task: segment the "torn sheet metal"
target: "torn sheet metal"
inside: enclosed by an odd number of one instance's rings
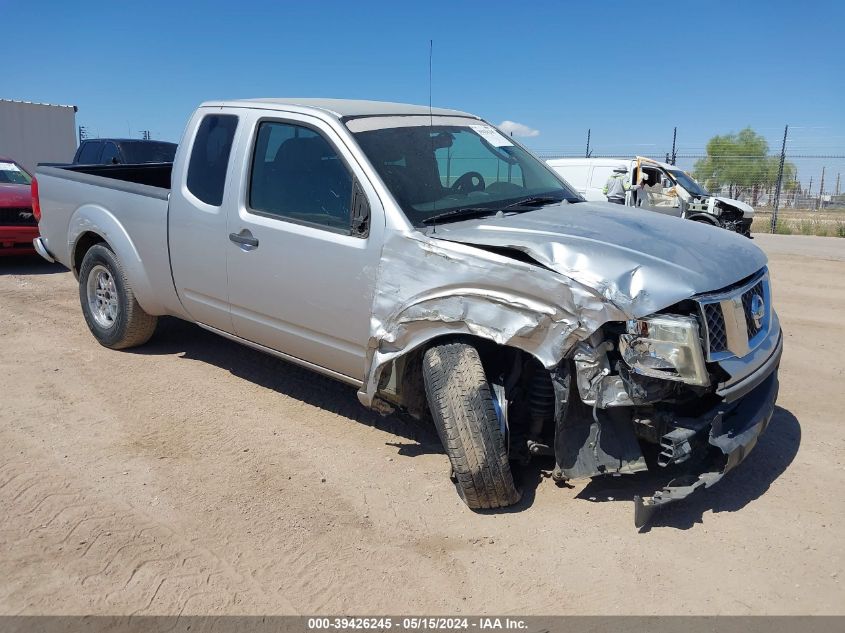
[[[531,353],[550,369],[562,360],[578,342],[586,339],[606,322],[642,317],[699,293],[727,286],[765,266],[766,256],[744,238],[713,232],[711,228],[654,214],[635,214],[606,205],[585,203],[551,205],[528,213],[436,226],[427,235],[414,231],[390,233],[384,245],[373,303],[364,385],[358,396],[366,406],[372,404],[382,370],[393,359],[431,339],[444,334],[472,334]],[[507,257],[508,249],[523,257]],[[519,260],[526,256],[538,265]]]
[[[748,218],[754,218],[754,211],[753,207],[741,201],[714,195],[713,200],[723,203],[723,204],[737,209],[743,213],[743,217]]]
[[[576,380],[580,397],[584,404],[604,409],[609,407],[624,406],[631,406],[635,404],[630,397],[620,376],[611,374],[611,369],[607,353],[615,347],[611,341],[605,340],[600,342],[592,340],[598,338],[600,333],[594,333],[588,341],[579,342],[576,346],[573,354],[573,358],[576,370]]]
[[[497,254],[461,244],[431,239],[419,233],[395,233],[388,237],[383,249],[372,313],[366,377],[359,398],[368,406],[374,398],[382,369],[395,358],[438,336],[452,334],[471,334],[532,353],[547,369],[556,366],[576,342],[585,338],[607,321],[624,319],[624,314],[594,290],[549,270]]]
[[[719,482],[725,474],[741,463],[756,444],[758,437],[764,432],[773,414],[779,387],[777,373],[773,372],[763,383],[732,407],[723,404],[703,417],[710,417],[708,443],[719,450],[723,457],[705,467],[704,471],[698,474],[688,474],[674,479],[649,498],[635,497],[635,527],[641,528],[648,524],[658,510],[665,505],[686,498],[701,488],[708,488]]]

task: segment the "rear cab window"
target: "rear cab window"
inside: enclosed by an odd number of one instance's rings
[[[227,169],[234,137],[238,122],[238,116],[226,114],[205,115],[199,126],[194,141],[189,161],[187,176],[187,188],[199,200],[211,206],[218,206],[222,204]]]
[[[102,143],[98,141],[85,141],[80,148],[77,162],[81,164],[99,164],[102,147]]]
[[[117,146],[112,142],[107,142],[104,147],[99,161],[103,164],[116,164],[120,163],[120,154]]]

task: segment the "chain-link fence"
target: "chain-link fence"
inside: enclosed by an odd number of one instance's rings
[[[756,208],[756,218],[752,230],[759,232],[797,233],[845,237],[845,143],[837,139],[816,141],[815,152],[806,138],[796,134],[796,142],[788,135],[783,152],[764,151],[766,153],[746,154],[708,152],[702,146],[692,151],[669,146],[659,152],[659,146],[646,144],[628,147],[591,147],[588,140],[587,148],[539,149],[534,152],[544,160],[555,158],[612,158],[629,159],[639,156],[676,165],[691,174],[711,193],[742,201]]]

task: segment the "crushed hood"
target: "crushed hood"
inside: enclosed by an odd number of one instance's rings
[[[525,213],[440,225],[429,237],[475,246],[520,251],[541,265],[596,290],[607,300],[631,317],[644,316],[697,294],[718,290],[731,285],[761,269],[767,260],[763,252],[745,237],[714,227],[653,213],[639,213],[617,205],[581,202],[551,205]]]
[[[741,201],[719,196],[714,196],[714,199],[726,205],[734,207],[742,212],[744,218],[754,218],[754,211],[753,207]]]

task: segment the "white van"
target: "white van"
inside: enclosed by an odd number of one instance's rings
[[[750,229],[754,214],[753,208],[745,203],[711,194],[691,176],[676,166],[641,157],[631,159],[609,158],[564,158],[547,160],[548,164],[588,201],[607,201],[604,191],[605,185],[615,169],[621,166],[627,170],[628,183],[633,185],[626,195],[625,204],[660,213],[712,224],[750,237]]]

